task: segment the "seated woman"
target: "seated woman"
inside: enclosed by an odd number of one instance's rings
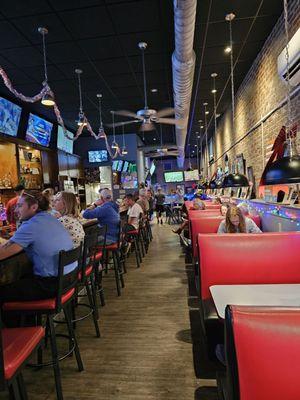
[[[201,200],[199,198],[195,198],[193,201],[193,206],[189,209],[192,210],[205,210],[205,203]],[[173,233],[177,234],[181,234],[182,231],[186,228],[187,228],[189,223],[188,220],[185,220],[180,226],[177,230],[172,230]]]
[[[78,203],[75,194],[68,192],[62,191],[55,196],[54,203],[54,209],[61,215],[58,219],[64,226],[69,233],[71,237],[73,242],[74,248],[79,246],[84,240],[85,233],[82,224],[80,223],[79,216]]]
[[[54,208],[54,201],[55,197],[54,192],[55,194],[54,189],[50,188],[46,188],[48,189],[43,190],[42,195],[47,198],[47,199],[49,203],[49,207],[47,211],[52,215],[57,218],[61,216],[60,215]]]
[[[253,220],[249,218],[244,216],[240,208],[236,206],[230,206],[227,211],[225,220],[222,221],[219,226],[218,231],[219,234],[228,233],[263,233],[257,226]]]

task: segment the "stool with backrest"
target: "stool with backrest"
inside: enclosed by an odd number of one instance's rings
[[[268,399],[277,400],[295,400],[300,398],[300,362],[298,357],[300,346],[300,308],[232,306],[227,306],[226,310],[225,331],[225,350],[227,369],[225,379],[218,379],[218,385],[225,400],[264,400]]]
[[[198,234],[199,262],[199,305],[198,315],[199,319],[198,344],[204,344],[199,351],[198,356],[194,353],[194,357],[202,357],[198,362],[205,358],[214,363],[216,362],[215,351],[216,345],[223,342],[223,324],[217,314],[209,288],[214,285],[249,284],[300,283],[299,255],[300,241],[300,232],[270,232],[259,234]],[[201,365],[195,372],[198,378],[205,370],[205,365]]]
[[[120,220],[118,227],[118,241],[115,243],[102,245],[102,244],[98,245],[98,250],[102,251],[103,253],[104,266],[107,274],[108,268],[108,258],[109,252],[111,252],[113,261],[113,265],[115,276],[116,287],[118,296],[122,295],[121,294],[121,288],[125,288],[124,276],[123,276],[126,271],[125,262],[123,258],[121,258],[121,243],[122,235],[121,224]]]
[[[134,245],[133,249],[135,253],[137,268],[139,268],[142,261],[142,255],[140,233],[139,227],[138,229],[131,229],[130,226],[126,225],[123,227],[125,234],[125,240]],[[142,217],[142,214],[140,214],[139,219],[139,224],[140,226],[140,221]]]
[[[3,328],[0,315],[0,392],[8,388],[11,399],[27,400],[27,395],[22,373],[22,369],[26,364],[33,353],[40,345],[45,335],[45,330],[42,326],[15,328]]]
[[[74,298],[78,281],[78,275],[81,267],[82,245],[78,246],[80,247],[67,251],[60,251],[59,256],[57,293],[55,298],[31,301],[8,302],[3,304],[3,310],[6,312],[12,312],[24,315],[36,315],[39,319],[43,316],[46,316],[46,326],[48,327],[52,356],[52,360],[44,364],[40,357],[38,367],[53,365],[55,379],[57,399],[61,400],[63,399],[59,361],[65,358],[74,352],[76,357],[77,364],[79,372],[83,370],[83,365],[78,345],[71,321],[71,303]],[[55,334],[54,316],[63,311],[67,324],[68,332],[68,336],[61,334]],[[56,337],[67,337],[72,345],[68,353],[61,357],[58,356]],[[75,262],[79,265],[70,273],[64,275],[64,271],[66,267]]]
[[[103,249],[104,249],[106,245],[107,225],[105,225],[100,227],[96,226],[92,232],[97,234],[98,238],[96,249],[93,259],[94,265],[94,284],[96,292],[99,296],[101,306],[105,305],[104,291],[102,283],[103,281],[103,269],[105,264],[105,260],[104,258],[105,254]],[[101,245],[99,248],[99,242],[100,241]]]

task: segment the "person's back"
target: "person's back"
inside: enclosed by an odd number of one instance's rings
[[[55,218],[45,211],[39,212],[28,220],[24,221],[13,237],[9,241],[16,243],[23,247],[26,253],[33,263],[34,275],[48,277],[57,276],[59,252],[62,250],[69,250],[73,248],[73,243],[69,234],[62,224]],[[77,265],[72,264],[65,269],[65,273],[72,271]]]

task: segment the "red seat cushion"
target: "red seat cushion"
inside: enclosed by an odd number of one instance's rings
[[[114,243],[110,244],[106,244],[105,247],[101,246],[96,247],[101,250],[105,249],[108,250],[117,250],[118,248],[118,243]]]
[[[49,299],[31,301],[27,301],[9,302],[3,304],[3,309],[4,311],[33,310],[54,310],[56,306],[56,298],[53,298]],[[73,288],[67,292],[62,295],[62,304],[63,304],[69,300],[73,295],[75,291],[75,289]]]
[[[139,230],[133,230],[125,232],[130,235],[137,235],[139,232]]]
[[[101,249],[99,252],[98,250],[95,256],[95,261],[98,261],[102,259],[103,253]]]
[[[6,328],[2,329],[3,358],[4,360],[4,375],[6,380],[11,379],[22,364],[28,358],[44,336],[45,336],[45,331],[43,327],[37,326],[39,327],[13,328],[8,329]]]
[[[85,271],[85,275],[86,277],[90,276],[93,270],[93,266],[91,265],[90,265],[86,267]],[[82,276],[82,272],[80,271],[78,275],[78,279],[81,280]]]

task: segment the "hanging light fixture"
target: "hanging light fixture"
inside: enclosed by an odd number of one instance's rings
[[[82,102],[82,98],[81,79],[81,75],[83,71],[80,69],[75,69],[75,73],[77,74],[78,80],[79,98],[79,109],[78,120],[76,121],[78,126],[86,126],[87,124],[85,116],[83,110]]]
[[[215,80],[217,76],[217,73],[212,73],[211,76],[213,79],[213,88],[211,91],[211,92],[213,95],[214,116],[214,134],[213,139],[216,135],[217,126],[216,117],[216,94],[217,92],[216,87]],[[217,182],[216,177],[209,182],[209,188],[212,189],[216,189],[220,187],[221,187],[221,182]]]
[[[230,46],[231,49],[230,54],[231,81],[231,89],[232,111],[232,124],[233,130],[235,125],[235,110],[234,87],[234,79],[233,56],[233,51],[232,28],[232,22],[235,17],[235,13],[231,13],[226,15],[225,20],[229,22]],[[234,187],[245,187],[250,185],[248,179],[244,174],[236,173],[230,173],[224,177],[221,187],[225,188]]]
[[[102,103],[101,98],[102,100],[102,94],[97,94],[98,101],[99,119],[99,127],[98,134],[99,138],[105,138],[106,136],[103,126],[102,115]]]
[[[291,95],[290,72],[289,45],[289,36],[288,13],[288,7],[287,0],[284,0],[284,21],[285,27],[286,47],[285,45],[286,54],[287,76],[286,75],[287,85],[287,120],[286,133],[287,155],[270,164],[266,171],[264,171],[261,181],[261,185],[293,184],[300,182],[300,157],[297,151],[295,140],[296,140],[296,135],[292,135],[292,131],[291,126],[292,122],[291,111]]]
[[[117,148],[118,150],[119,146],[117,142],[116,143],[115,132],[115,128],[114,113],[115,115],[114,111],[111,111],[112,116],[113,130],[113,141],[111,147],[111,148],[116,150]]]
[[[124,125],[123,123],[122,128],[123,142],[122,151],[122,155],[127,155],[128,153],[125,143],[125,134],[124,129],[125,131]]]
[[[45,39],[45,35],[48,34],[48,30],[44,27],[40,27],[39,26],[38,31],[42,36],[43,40],[43,52],[44,72],[44,78],[43,85],[44,87],[48,87],[49,89],[44,95],[42,98],[41,103],[46,106],[54,106],[55,103],[54,98],[52,94],[48,84],[47,65],[46,52]]]

